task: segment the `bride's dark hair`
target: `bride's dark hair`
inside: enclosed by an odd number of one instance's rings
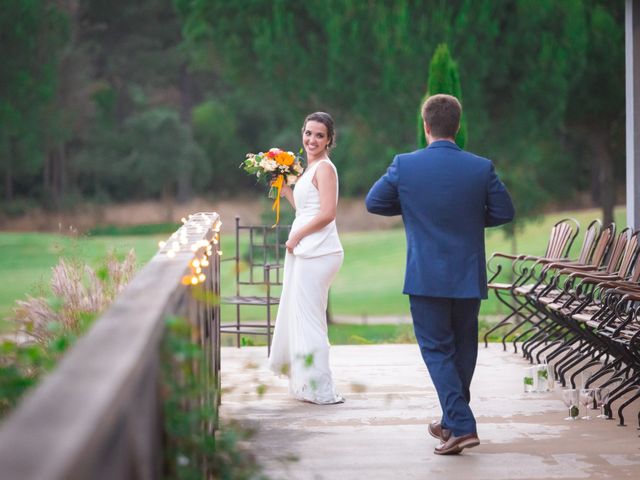
[[[303,122],[302,133],[304,132],[306,125],[309,121],[315,121],[323,124],[327,129],[327,133],[329,138],[329,142],[326,149],[330,149],[334,147],[336,142],[336,137],[333,119],[328,113],[324,112],[315,112],[308,115]]]

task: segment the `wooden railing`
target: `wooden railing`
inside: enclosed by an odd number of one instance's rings
[[[219,296],[219,256],[216,248],[220,221],[216,213],[194,214],[166,243],[147,265],[140,271],[107,311],[65,356],[55,370],[34,389],[0,427],[0,479],[152,479],[161,477],[163,466],[163,441],[160,350],[167,317],[182,316],[189,320],[194,341],[199,343],[206,355],[208,366],[219,383],[219,307],[216,301],[202,301],[201,296],[192,294],[194,284],[204,287],[209,299]],[[212,385],[200,402],[219,403],[219,385]]]

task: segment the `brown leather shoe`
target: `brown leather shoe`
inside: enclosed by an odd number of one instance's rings
[[[471,448],[479,445],[480,441],[476,433],[472,433],[457,437],[452,434],[449,439],[434,449],[434,454],[445,455],[452,455],[461,453],[464,448]]]
[[[443,428],[440,421],[433,421],[428,426],[428,431],[431,436],[435,438],[440,440],[444,443],[449,439],[451,435],[451,431],[449,429]]]

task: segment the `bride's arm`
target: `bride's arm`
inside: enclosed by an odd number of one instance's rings
[[[290,186],[285,183],[287,182],[284,182],[280,192],[280,196],[286,198],[293,207],[295,210],[295,203],[293,193],[293,191]]]
[[[318,166],[315,174],[320,200],[320,211],[311,221],[298,230],[292,232],[286,244],[287,250],[291,253],[302,238],[323,228],[335,219],[337,208],[336,202],[337,190],[337,177],[332,167],[326,163]]]

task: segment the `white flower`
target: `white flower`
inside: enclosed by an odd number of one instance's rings
[[[295,163],[293,167],[293,170],[299,174],[301,174],[303,172],[303,168],[299,163]]]
[[[269,159],[265,157],[261,161],[259,165],[262,169],[268,172],[272,172],[276,169],[278,165],[276,161]]]
[[[287,175],[286,179],[287,183],[287,185],[291,186],[295,184],[297,181],[298,177],[295,175]]]

